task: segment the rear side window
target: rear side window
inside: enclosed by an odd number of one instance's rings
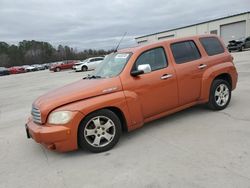
[[[160,69],[167,67],[167,61],[164,50],[163,48],[154,48],[156,49],[152,49],[145,52],[140,55],[135,64],[134,70],[135,68],[136,70],[138,66],[144,64],[150,64],[151,68],[152,71]]]
[[[206,37],[204,38],[200,38],[200,41],[206,52],[209,56],[211,56],[219,54],[224,53],[224,49],[221,43],[218,39],[219,38],[213,37]]]
[[[198,51],[197,47],[193,41],[183,41],[185,42],[180,42],[172,44],[171,45],[171,49],[174,57],[177,64],[180,64],[195,60],[200,59],[201,57],[199,50]]]

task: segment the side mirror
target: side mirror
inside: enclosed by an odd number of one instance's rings
[[[132,76],[136,76],[147,73],[151,72],[151,66],[148,64],[141,64],[143,65],[139,65],[137,69],[137,70],[132,71],[131,74]]]

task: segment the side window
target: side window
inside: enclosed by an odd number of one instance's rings
[[[249,42],[250,41],[250,37],[248,37],[247,39],[246,37],[246,42]]]
[[[224,53],[224,49],[220,41],[215,37],[203,37],[205,38],[200,38],[200,41],[206,52],[209,56],[218,55],[216,54]]]
[[[198,51],[197,47],[193,41],[183,41],[185,42],[180,42],[172,44],[171,45],[171,49],[174,57],[177,64],[180,64],[195,60],[200,59],[201,57],[199,50]]]
[[[92,59],[88,62],[93,62],[97,60],[94,58],[95,59]]]
[[[151,66],[151,70],[153,71],[167,67],[167,61],[165,53],[163,48],[159,47],[161,48],[158,48],[152,49],[142,53],[136,61],[135,66],[134,64],[134,69],[137,69],[138,66],[144,64],[149,64]]]

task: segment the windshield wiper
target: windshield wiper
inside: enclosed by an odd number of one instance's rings
[[[89,76],[82,78],[85,79],[96,79],[103,78],[101,76],[93,75],[87,75]]]

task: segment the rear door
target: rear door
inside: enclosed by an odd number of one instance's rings
[[[87,65],[89,70],[91,70],[95,69],[95,66],[96,58],[92,58],[94,59],[90,59]]]
[[[179,103],[180,105],[184,105],[198,100],[200,96],[201,86],[201,81],[203,73],[207,65],[206,64],[201,62],[201,55],[197,47],[196,43],[192,40],[187,40],[189,41],[183,41],[175,43],[172,43],[170,46],[173,56],[173,60],[175,64],[175,67],[177,76],[179,92]]]

